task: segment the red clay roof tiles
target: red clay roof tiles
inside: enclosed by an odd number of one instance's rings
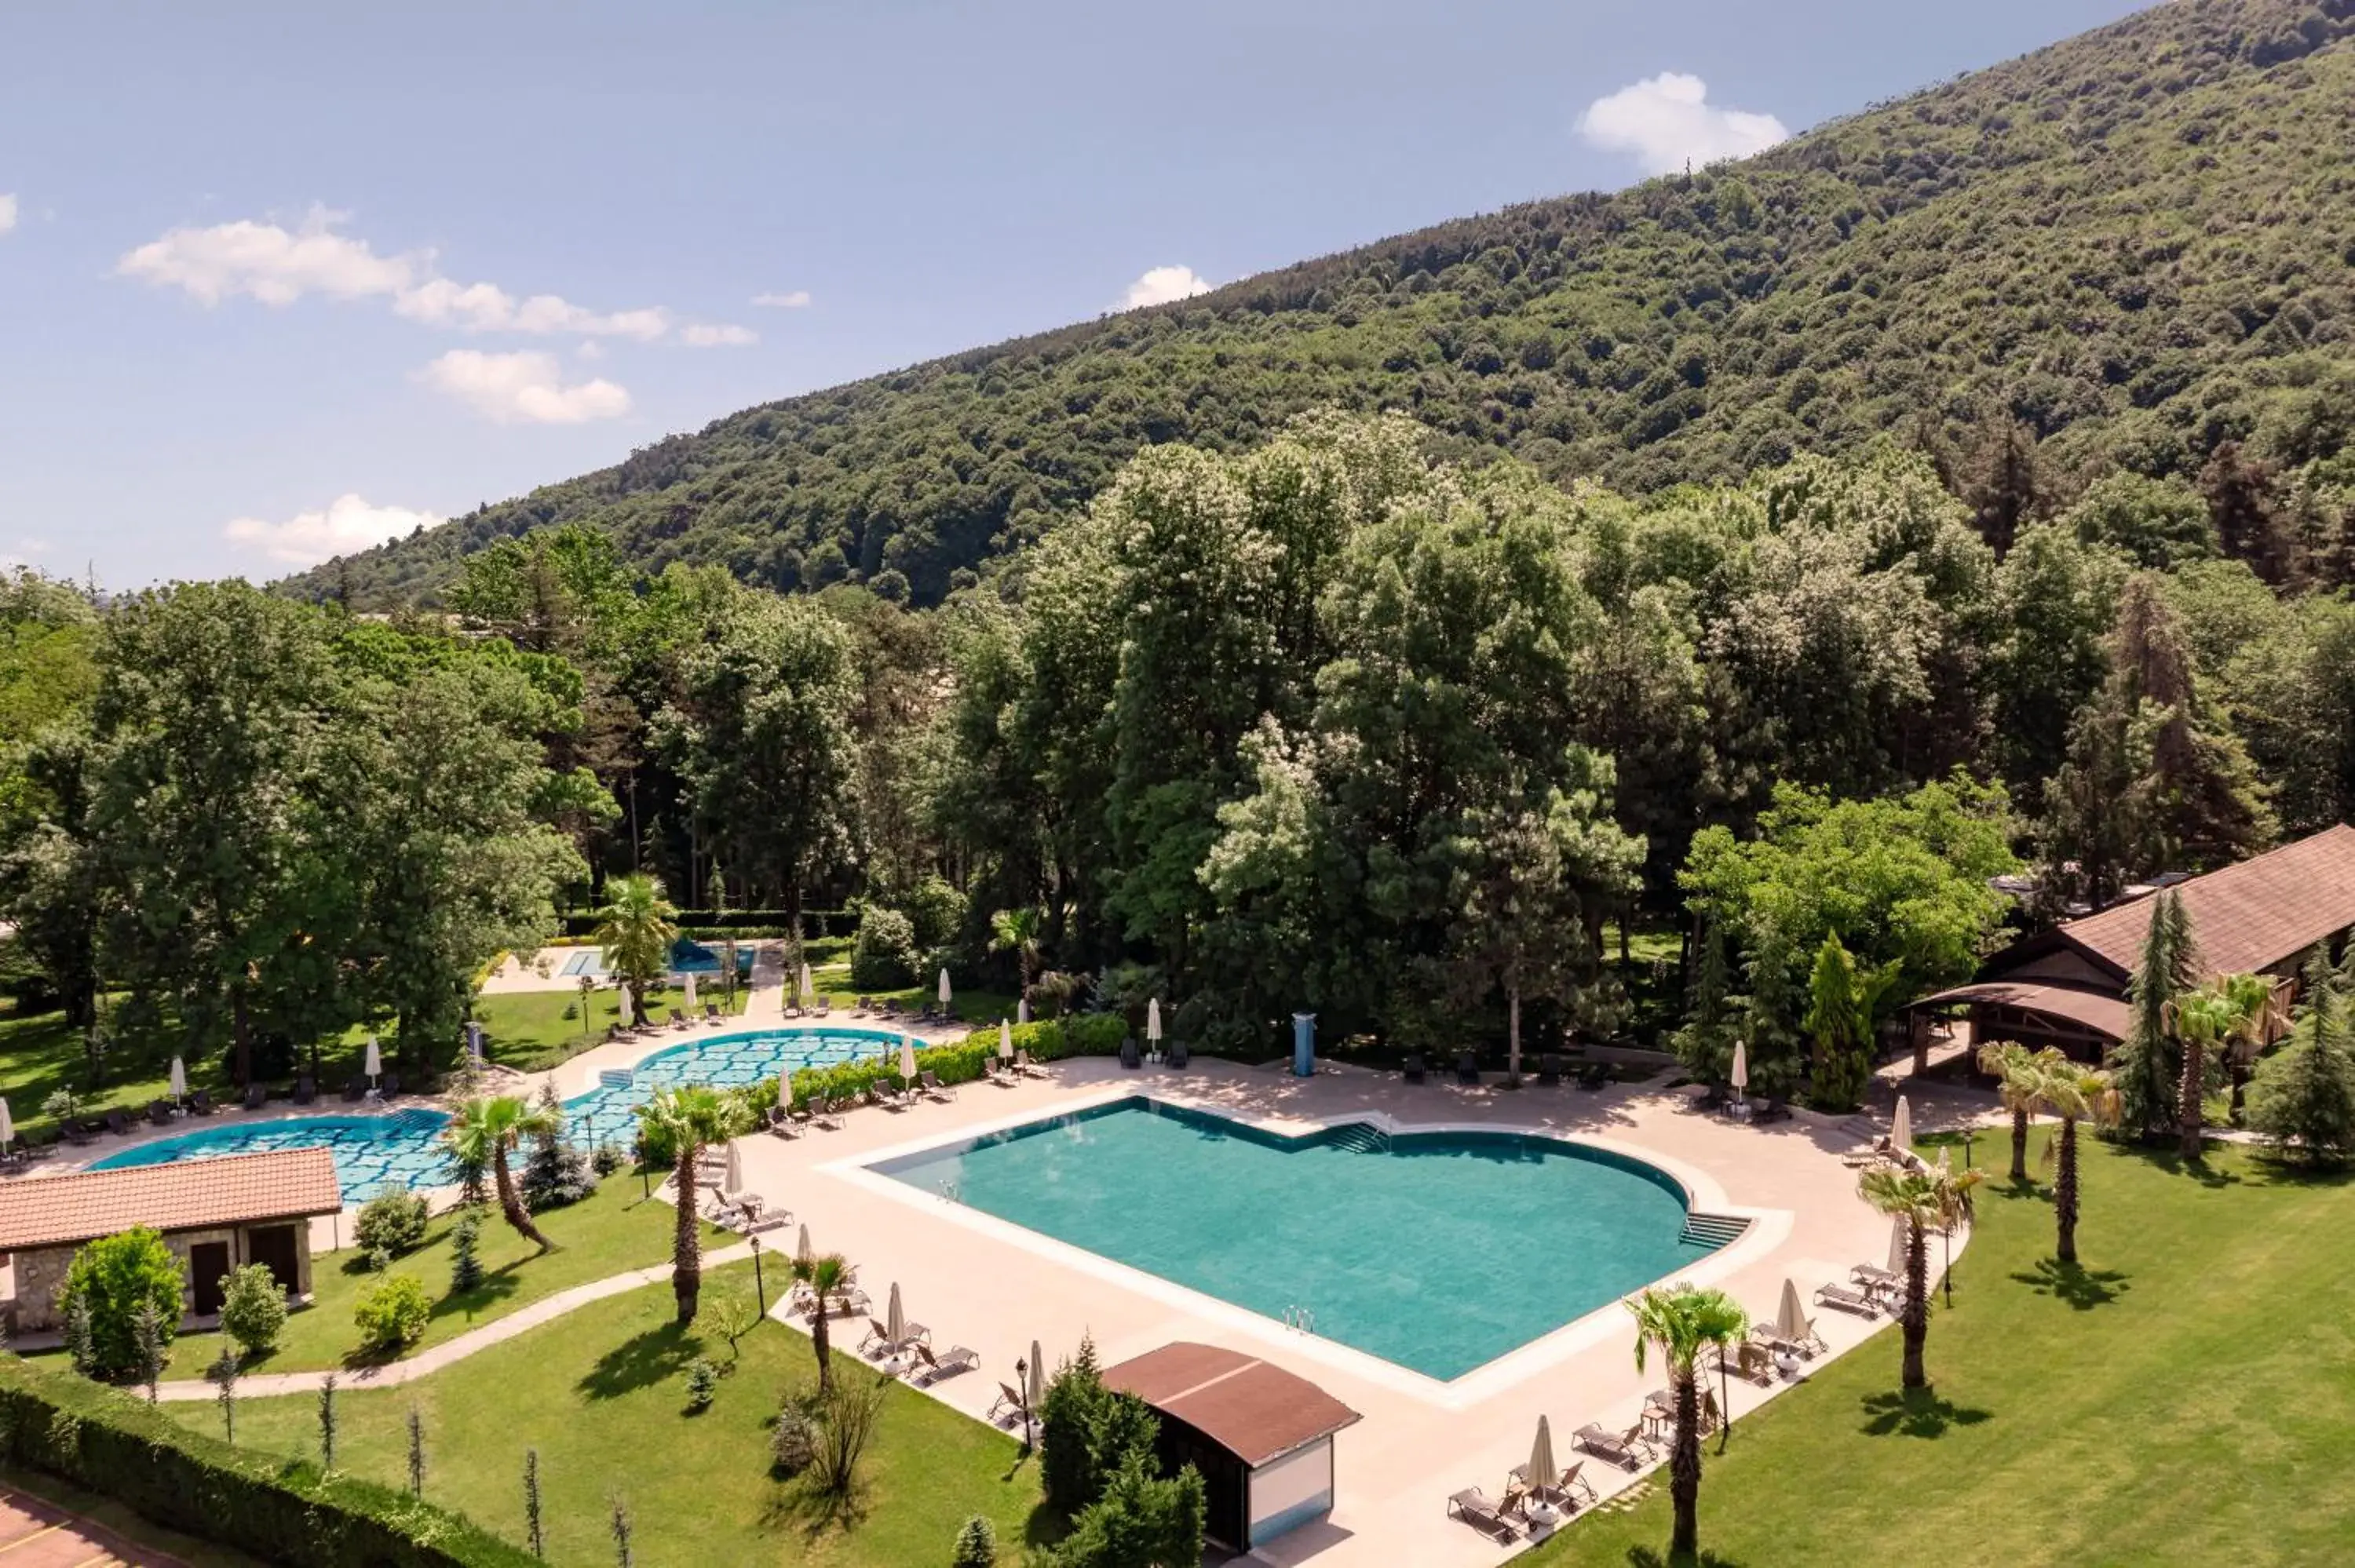
[[[0,1184],[0,1251],[78,1244],[140,1225],[175,1231],[304,1217],[336,1211],[342,1201],[331,1155],[325,1149],[303,1149],[23,1179]]]

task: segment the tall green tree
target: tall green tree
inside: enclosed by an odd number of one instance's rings
[[[2177,892],[2169,888],[2153,895],[2145,939],[2128,989],[2129,1020],[2126,1033],[2113,1055],[2122,1125],[2138,1136],[2149,1136],[2177,1122],[2184,1057],[2175,1024],[2175,1003],[2197,986],[2202,967],[2189,916]]]
[[[1827,934],[1817,952],[1809,986],[1808,1010],[1805,1022],[1816,1044],[1810,1094],[1819,1108],[1837,1111],[1853,1110],[1859,1103],[1870,1069],[1872,1044],[1880,1004],[1895,977],[1892,970],[1860,971],[1836,934]]]
[[[699,1085],[660,1087],[637,1111],[647,1147],[667,1149],[672,1155],[676,1211],[672,1283],[679,1325],[691,1324],[698,1309],[701,1272],[700,1216],[698,1204],[697,1161],[706,1147],[725,1143],[749,1130],[750,1119],[741,1098]]]
[[[630,990],[634,1018],[645,1020],[647,990],[668,972],[672,945],[677,938],[677,909],[665,896],[662,885],[650,875],[636,874],[612,879],[608,885],[609,902],[600,910],[592,939],[598,942],[604,969]]]
[[[2175,1027],[2182,1059],[2177,1097],[2177,1120],[2182,1157],[2188,1160],[2200,1159],[2203,1150],[2204,1102],[2221,1058],[2247,1043],[2260,1039],[2272,1002],[2272,987],[2264,978],[2250,973],[2219,977],[2176,1001]]]
[[[2321,1165],[2337,1164],[2355,1150],[2355,1052],[2350,1052],[2342,991],[2319,954],[2308,962],[2306,976],[2306,1006],[2287,1046],[2259,1064],[2248,1097],[2248,1124],[2274,1149],[2290,1158]]]
[[[2119,1116],[2118,1097],[2110,1075],[2062,1057],[2044,1073],[2038,1086],[2038,1105],[2061,1121],[2058,1131],[2047,1148],[2056,1168],[2053,1194],[2056,1232],[2056,1261],[2068,1266],[2077,1263],[2076,1232],[2081,1214],[2082,1200],[2078,1127],[2088,1119],[2103,1125],[2113,1124]]]
[[[1905,1227],[1905,1296],[1899,1314],[1902,1331],[1902,1384],[1907,1391],[1929,1387],[1924,1357],[1929,1319],[1928,1236],[1956,1225],[1967,1212],[1969,1192],[1984,1177],[1975,1170],[1957,1171],[1936,1168],[1868,1171],[1859,1177],[1859,1196],[1877,1212],[1891,1216]]]
[[[2052,1046],[2032,1053],[2017,1042],[1991,1041],[1981,1045],[1977,1057],[1980,1071],[1997,1078],[1999,1100],[2010,1119],[2010,1155],[2009,1180],[2016,1184],[2028,1181],[2027,1153],[2030,1122],[2041,1102],[2041,1085],[2045,1075],[2066,1066],[2066,1055]]]
[[[552,1245],[533,1222],[521,1199],[512,1173],[509,1156],[524,1139],[547,1135],[559,1129],[550,1123],[560,1123],[560,1114],[539,1109],[519,1096],[474,1096],[453,1107],[442,1139],[455,1163],[463,1170],[489,1170],[501,1213],[511,1228],[546,1253]]]
[[[1721,1291],[1681,1284],[1648,1288],[1625,1304],[1636,1320],[1636,1364],[1639,1372],[1646,1367],[1647,1350],[1657,1348],[1669,1375],[1675,1414],[1669,1463],[1673,1520],[1670,1556],[1678,1561],[1689,1560],[1698,1552],[1698,1500],[1702,1471],[1700,1359],[1706,1349],[1736,1343],[1747,1331],[1749,1318],[1739,1302]]]
[[[790,1263],[791,1277],[808,1290],[811,1303],[809,1322],[820,1393],[831,1392],[832,1379],[828,1316],[833,1301],[855,1283],[857,1270],[841,1254],[794,1255]]]

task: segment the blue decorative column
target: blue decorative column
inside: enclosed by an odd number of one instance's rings
[[[1315,1025],[1316,1014],[1297,1012],[1293,1015],[1294,1032],[1294,1054],[1293,1071],[1295,1075],[1305,1077],[1314,1075]]]

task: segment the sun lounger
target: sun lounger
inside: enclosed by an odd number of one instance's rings
[[[1599,1062],[1590,1062],[1581,1068],[1575,1079],[1576,1087],[1586,1090],[1598,1090],[1607,1086],[1612,1079],[1608,1065]]]
[[[1776,1380],[1771,1353],[1764,1345],[1751,1341],[1744,1341],[1729,1347],[1721,1347],[1718,1357],[1718,1367],[1727,1374],[1763,1387],[1772,1387]]]
[[[904,1112],[908,1104],[908,1097],[879,1080],[868,1086],[867,1093],[869,1103],[877,1105],[895,1113]]]
[[[1877,1318],[1880,1310],[1871,1298],[1861,1292],[1836,1282],[1828,1282],[1817,1287],[1813,1298],[1817,1304],[1834,1306],[1867,1318]]]
[[[126,1114],[119,1109],[112,1109],[102,1114],[106,1130],[114,1134],[126,1136],[132,1131],[132,1125]]]
[[[830,1016],[832,1006],[830,998],[821,995],[817,1001],[814,1012],[815,1017],[825,1018]]]
[[[1476,1056],[1473,1052],[1467,1050],[1460,1053],[1455,1070],[1456,1082],[1462,1086],[1478,1086],[1482,1081]]]
[[[842,1125],[837,1115],[837,1102],[827,1098],[820,1098],[815,1103],[812,1119],[819,1128],[828,1130],[839,1130]]]
[[[954,1099],[954,1092],[941,1083],[933,1070],[925,1069],[919,1073],[917,1083],[920,1092],[925,1097],[944,1103]]]
[[[1476,1486],[1458,1491],[1447,1499],[1446,1511],[1450,1517],[1462,1520],[1493,1539],[1502,1542],[1518,1540],[1519,1528],[1505,1518],[1498,1505],[1492,1503]]]
[[[927,1344],[919,1343],[914,1348],[916,1362],[911,1372],[911,1381],[922,1386],[929,1386],[941,1379],[979,1367],[979,1356],[968,1347],[955,1346],[936,1355]]]
[[[1550,1052],[1540,1055],[1538,1062],[1537,1081],[1542,1086],[1553,1086],[1560,1085],[1561,1062],[1560,1056]]]
[[[1407,1054],[1402,1065],[1402,1075],[1405,1082],[1412,1084],[1422,1084],[1427,1079],[1427,1063],[1420,1052]]]
[[[243,1108],[249,1111],[263,1109],[268,1097],[268,1091],[265,1086],[256,1083],[248,1085],[243,1097]]]
[[[1018,1048],[1015,1063],[1015,1071],[1025,1076],[1044,1078],[1050,1075],[1042,1065],[1031,1060],[1026,1048]]]
[[[1756,1106],[1750,1119],[1754,1126],[1792,1118],[1792,1112],[1787,1104],[1776,1099],[1769,1098]]]
[[[854,1015],[864,1016],[872,1010],[872,999],[866,995],[859,995],[855,998],[853,1010]]]
[[[1639,1436],[1614,1434],[1598,1425],[1590,1423],[1575,1431],[1572,1440],[1572,1448],[1592,1454],[1629,1471],[1639,1468],[1646,1460],[1646,1446]]]
[[[1141,1055],[1134,1035],[1124,1036],[1120,1046],[1119,1058],[1122,1067],[1129,1069],[1140,1068],[1142,1063]]]
[[[1189,1059],[1188,1048],[1183,1041],[1171,1041],[1165,1050],[1165,1064],[1172,1069],[1182,1070],[1188,1066]]]
[[[994,1425],[1009,1416],[1018,1421],[1024,1419],[1028,1413],[1021,1395],[1007,1385],[1000,1382],[997,1393],[985,1418]]]
[[[208,1116],[214,1114],[217,1109],[208,1091],[201,1087],[192,1091],[188,1098],[187,1109],[192,1115]]]
[[[773,1136],[788,1140],[800,1137],[803,1128],[801,1118],[783,1106],[771,1107],[766,1119],[765,1130]]]
[[[356,1102],[364,1098],[368,1091],[368,1084],[364,1075],[355,1074],[346,1083],[341,1097],[345,1102]]]
[[[1531,1485],[1527,1465],[1516,1466],[1508,1474],[1508,1479],[1515,1488],[1526,1490],[1530,1498],[1571,1511],[1578,1506],[1577,1494],[1582,1491],[1588,1503],[1596,1500],[1594,1488],[1582,1476],[1583,1460],[1572,1462],[1552,1479]]]
[[[167,1098],[157,1098],[150,1102],[146,1114],[151,1124],[159,1127],[169,1126],[173,1120],[175,1108],[173,1101]]]

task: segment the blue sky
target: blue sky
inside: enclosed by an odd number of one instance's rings
[[[2124,0],[1985,0],[1969,6],[1817,0],[1790,4],[1337,0],[930,5],[155,5],[27,3],[0,14],[0,556],[127,588],[170,577],[275,576],[329,552],[613,461],[633,448],[750,405],[1065,322],[1519,199],[1627,183],[1690,152],[1721,155],[2126,14]]]

